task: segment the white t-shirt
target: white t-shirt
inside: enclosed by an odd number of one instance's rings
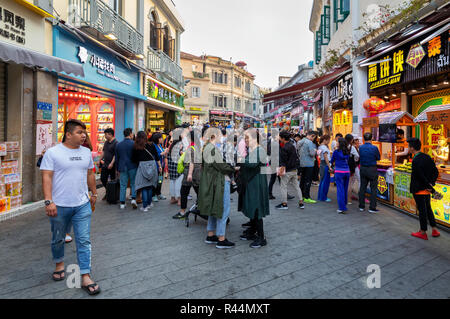
[[[52,200],[57,206],[66,207],[77,207],[86,204],[89,200],[87,178],[87,172],[94,167],[91,152],[88,148],[82,146],[77,149],[72,149],[68,148],[61,143],[49,149],[45,154],[41,162],[40,170],[44,170],[53,171],[52,192]]]
[[[318,149],[318,155],[320,156],[320,160],[323,161],[325,161],[325,157],[326,155],[329,162],[331,159],[330,155],[330,151],[328,147],[329,146],[324,145],[320,145]]]

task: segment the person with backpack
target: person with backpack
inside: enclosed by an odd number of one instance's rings
[[[192,186],[198,198],[200,180],[202,169],[201,160],[196,160],[195,154],[200,154],[201,147],[195,143],[195,134],[193,130],[189,132],[190,139],[191,140],[187,139],[189,146],[180,157],[178,160],[177,168],[177,172],[184,175],[181,183],[180,196],[180,211],[172,217],[175,219],[185,219],[185,215],[187,206],[188,198]]]
[[[348,133],[345,137],[346,142],[348,146],[349,151],[350,151],[348,163],[350,171],[350,176],[348,190],[348,198],[347,202],[349,206],[350,205],[352,204],[351,200],[353,199],[352,193],[352,187],[353,185],[356,181],[356,174],[355,176],[357,166],[359,161],[359,154],[356,148],[353,144],[354,144],[354,139],[353,135],[349,134]],[[356,196],[354,199],[357,199]]]
[[[421,141],[416,138],[409,138],[407,141],[409,146],[409,150],[413,156],[410,187],[410,191],[414,198],[419,214],[420,226],[420,230],[411,234],[413,236],[424,240],[428,240],[427,229],[427,220],[432,228],[432,237],[439,237],[440,234],[436,227],[436,223],[433,211],[431,207],[431,195],[437,199],[441,199],[442,195],[435,191],[434,186],[439,175],[439,172],[434,162],[429,155],[421,152]]]
[[[168,153],[166,157],[169,176],[170,182],[170,193],[171,199],[170,204],[176,204],[181,205],[181,197],[180,193],[181,189],[181,185],[183,178],[183,174],[178,173],[178,161],[181,156],[182,150],[182,138],[180,134],[179,139],[175,141],[170,145]]]

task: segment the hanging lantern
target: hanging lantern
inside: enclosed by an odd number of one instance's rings
[[[378,113],[386,107],[386,103],[383,99],[376,97],[372,97],[370,98],[364,102],[363,106],[370,114],[374,114]]]
[[[290,126],[291,124],[291,120],[287,120],[286,123],[286,124]]]

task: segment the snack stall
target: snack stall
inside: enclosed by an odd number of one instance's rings
[[[441,200],[431,199],[431,205],[436,221],[441,224],[450,227],[450,172],[449,149],[448,140],[450,136],[450,104],[446,105],[434,106],[428,108],[417,116],[414,121],[420,125],[420,138],[422,142],[422,152],[430,155],[434,160],[439,171],[439,177],[434,189],[445,196]]]
[[[397,140],[397,127],[409,126],[411,127],[416,125],[413,116],[407,112],[400,111],[398,112],[390,112],[378,114],[378,115],[363,119],[363,133],[371,132],[373,136],[373,145],[377,146],[380,152],[381,158],[377,164],[379,177],[378,182],[377,196],[380,201],[386,204],[393,205],[395,201],[395,191],[396,187],[395,178],[396,171],[406,171],[410,169],[410,163],[405,159],[399,164],[395,155],[397,150],[407,148],[406,138],[400,141]],[[370,194],[370,188],[366,191]]]

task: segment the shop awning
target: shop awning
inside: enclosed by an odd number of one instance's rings
[[[414,120],[415,123],[420,123],[429,121],[428,120],[427,114],[428,112],[445,111],[450,110],[450,104],[446,104],[448,105],[434,106],[432,106],[428,108],[417,116]]]
[[[281,97],[290,96],[298,94],[320,88],[329,84],[337,78],[349,70],[350,66],[349,65],[337,69],[332,72],[312,80],[294,85],[290,87],[264,95],[263,102],[266,102],[281,98]]]
[[[191,110],[186,110],[184,111],[188,114],[200,115],[204,115],[208,113],[207,111]]]
[[[0,60],[7,62],[12,62],[18,64],[24,65],[31,68],[36,67],[46,68],[46,69],[60,73],[64,72],[67,74],[71,74],[84,77],[84,71],[82,65],[51,56],[35,51],[0,41]]]
[[[400,111],[398,112],[394,112],[382,113],[378,115],[379,120],[379,124],[396,124],[405,117],[409,120],[413,122],[414,118],[410,113],[404,111]]]

